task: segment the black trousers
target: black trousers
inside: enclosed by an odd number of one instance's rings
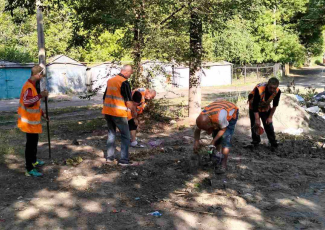
[[[37,153],[37,149],[39,137],[39,134],[30,133],[26,133],[26,137],[27,139],[25,153],[26,166],[26,170],[29,171],[33,169],[34,168],[32,164],[36,162],[37,160],[37,156],[36,158]]]
[[[266,124],[266,121],[270,114],[271,110],[267,111],[269,112],[259,112],[259,115],[262,121],[264,129],[267,135],[269,141],[272,146],[277,146],[277,143],[274,130],[273,123],[269,124]],[[253,142],[253,144],[257,144],[261,142],[261,140],[260,136],[256,134],[253,128],[255,125],[255,116],[253,110],[252,111],[250,108],[249,113],[251,124],[251,130]]]

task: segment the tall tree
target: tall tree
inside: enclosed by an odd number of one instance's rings
[[[201,85],[202,63],[202,51],[203,53],[202,44],[203,29],[202,20],[198,12],[197,8],[190,5],[190,47],[189,70],[189,114],[188,114],[190,118],[196,117],[201,111]]]

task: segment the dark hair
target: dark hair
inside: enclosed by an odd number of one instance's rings
[[[142,98],[142,94],[138,91],[135,91],[132,97],[132,100],[137,103],[140,103]]]
[[[268,84],[273,85],[277,85],[278,87],[279,83],[279,80],[277,78],[273,77],[269,79]]]

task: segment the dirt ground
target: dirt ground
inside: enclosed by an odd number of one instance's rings
[[[14,128],[12,123],[0,125],[0,229],[129,229],[170,229],[189,230],[194,229],[215,230],[267,229],[271,230],[284,229],[325,229],[325,126],[324,121],[308,114],[301,109],[290,96],[283,96],[274,120],[278,139],[281,144],[276,152],[270,152],[265,135],[262,144],[258,149],[245,148],[250,141],[250,131],[246,101],[237,102],[240,107],[240,116],[233,141],[228,170],[225,175],[216,175],[206,153],[202,152],[203,164],[199,167],[196,161],[192,160],[193,128],[179,118],[176,123],[168,121],[160,122],[149,119],[141,123],[139,138],[148,148],[130,150],[131,159],[138,163],[134,166],[125,168],[114,165],[106,165],[104,158],[107,134],[105,122],[101,117],[100,108],[80,108],[75,111],[59,110],[51,114],[52,160],[48,160],[48,147],[45,133],[41,135],[38,156],[48,164],[41,169],[45,176],[41,178],[29,178],[24,176],[24,135]],[[292,136],[279,132],[289,127],[304,128],[304,133],[300,136]],[[160,146],[152,147],[148,143],[153,140],[158,140],[162,142]],[[202,142],[208,144],[212,137],[202,134]],[[152,216],[147,214],[159,210],[161,217]],[[82,162],[72,161],[77,157],[82,157]]]

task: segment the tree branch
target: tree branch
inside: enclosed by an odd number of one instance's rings
[[[185,4],[183,4],[180,8],[175,11],[169,16],[161,22],[160,21],[160,25],[162,25],[167,22],[170,18],[174,17],[174,15],[175,15],[182,10],[185,6]]]

